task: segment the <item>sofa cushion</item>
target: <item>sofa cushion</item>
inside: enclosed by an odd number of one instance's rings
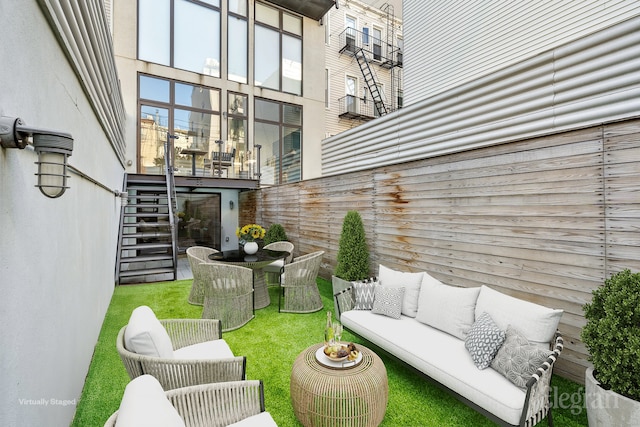
[[[403,300],[405,293],[405,288],[388,287],[383,285],[380,285],[375,287],[375,296],[372,309],[372,313],[384,315],[398,320],[401,316]]]
[[[135,378],[126,386],[120,405],[115,425],[119,427],[138,427],[143,426],[172,427],[185,426],[185,423],[168,399],[162,387],[156,378],[150,375],[146,374]]]
[[[173,358],[173,347],[170,337],[150,307],[146,306],[140,306],[133,310],[124,333],[124,342],[126,350],[142,355],[165,358]]]
[[[552,352],[548,350],[541,349],[536,345],[529,343],[525,336],[513,327],[508,327],[506,331],[506,338],[491,364],[492,368],[503,375],[512,382],[519,387],[525,388],[527,382],[535,371],[539,367],[543,364]]]
[[[471,356],[474,363],[480,370],[489,367],[500,347],[504,343],[506,332],[499,329],[488,313],[482,313],[476,320],[469,331],[465,341],[465,347]]]
[[[557,330],[563,311],[552,309],[507,295],[483,285],[480,291],[476,305],[476,317],[484,312],[488,313],[500,329],[506,330],[509,325],[522,332],[530,343],[538,344],[540,348],[547,349]]]
[[[436,281],[429,281],[422,284],[420,293],[418,310],[416,320],[448,333],[462,340],[466,338],[467,334],[475,320],[475,303],[481,288],[463,288],[446,285]]]
[[[402,314],[411,317],[415,317],[417,313],[419,295],[424,272],[413,273],[409,272],[404,272],[393,270],[380,264],[378,277],[381,285],[389,287],[404,287],[405,291],[402,304]]]
[[[259,414],[251,416],[240,421],[229,425],[226,427],[277,427],[277,425],[269,413],[265,411]]]
[[[378,284],[378,280],[374,278],[363,281],[353,282],[354,297],[354,301],[355,301],[353,309],[358,310],[371,310],[373,306],[374,296],[375,298],[374,292],[375,288]]]
[[[219,359],[232,358],[235,356],[224,339],[216,339],[218,340],[209,341],[186,346],[176,350],[174,353],[174,358],[179,359]]]

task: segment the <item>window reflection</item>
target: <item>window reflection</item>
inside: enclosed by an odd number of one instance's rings
[[[170,0],[139,0],[138,31],[138,52],[139,59],[170,66]]]
[[[279,90],[280,86],[279,82],[280,74],[279,57],[280,59],[279,40],[279,36],[278,32],[262,27],[257,26],[255,29],[255,85],[273,89]]]
[[[228,79],[234,81],[242,83],[247,83],[247,69],[248,71],[247,56],[248,49],[247,40],[248,37],[247,32],[248,25],[245,19],[228,16]]]
[[[220,77],[220,15],[218,11],[207,9],[185,0],[176,0],[175,7],[174,63],[175,67],[216,77]]]

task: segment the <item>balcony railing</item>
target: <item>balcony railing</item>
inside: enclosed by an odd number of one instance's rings
[[[338,99],[340,106],[339,118],[348,119],[355,119],[367,121],[380,117],[371,98],[360,98],[353,95],[347,95]],[[389,113],[394,110],[390,104],[385,104]]]
[[[383,67],[387,68],[396,67],[402,67],[402,52],[397,46],[389,45],[384,41],[369,34],[352,28],[347,28],[339,35],[340,45],[340,53],[353,55],[357,51],[361,49],[365,52],[367,57],[370,61],[377,62]]]

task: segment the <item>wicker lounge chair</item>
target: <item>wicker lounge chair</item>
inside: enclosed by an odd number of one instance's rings
[[[204,299],[204,289],[200,271],[199,264],[204,263],[211,262],[208,257],[210,254],[218,252],[216,249],[202,246],[194,246],[187,248],[186,252],[190,266],[193,275],[193,279],[191,291],[188,300],[189,303],[195,305],[203,305]]]
[[[323,305],[317,285],[316,280],[324,251],[317,251],[294,259],[290,264],[284,264],[281,282],[281,293],[279,303],[279,311],[283,312],[306,313],[314,312],[322,309]]]
[[[140,322],[136,321],[128,334],[126,332],[134,317],[133,313],[129,324],[121,328],[117,337],[116,346],[129,377],[133,379],[144,374],[149,374],[157,378],[165,390],[200,384],[244,380],[246,376],[246,356],[234,356],[226,343],[222,338],[221,321],[214,319],[174,319],[158,320],[145,313],[147,323],[154,322],[150,327],[144,325],[140,328]],[[136,308],[135,313],[145,308],[151,310],[146,306]],[[129,339],[128,344],[124,345],[127,337]]]
[[[218,263],[201,263],[198,267],[202,276],[204,291],[204,306],[202,314],[202,319],[213,318],[220,319],[223,331],[228,331],[236,329],[244,325],[254,318],[253,283],[253,270],[242,266]]]
[[[261,273],[265,275],[265,281],[268,286],[280,286],[280,279],[282,271],[282,267],[286,264],[291,262],[293,258],[294,246],[291,242],[285,241],[277,241],[264,246],[264,249],[267,249],[281,251],[286,251],[290,253],[288,257],[282,260],[275,261],[262,269]]]
[[[148,424],[178,422],[180,417],[187,427],[205,426],[220,427],[244,420],[251,421],[255,425],[270,427],[276,425],[269,413],[265,411],[263,382],[256,380],[250,380],[198,385],[171,390],[164,392],[152,378],[143,377],[127,385],[119,410],[113,413],[105,423],[104,427],[114,427],[118,424],[137,425],[141,422]]]

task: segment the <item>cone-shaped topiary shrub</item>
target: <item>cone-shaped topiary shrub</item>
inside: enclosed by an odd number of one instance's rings
[[[289,241],[284,228],[281,224],[275,223],[270,226],[267,231],[263,240],[265,246],[266,245],[274,242],[283,241]]]
[[[592,292],[593,296],[592,301],[583,306],[587,323],[581,334],[582,340],[589,350],[594,369],[594,376],[604,386],[610,387],[612,391],[640,402],[640,273],[633,274],[627,269],[616,274],[606,280],[605,284]]]
[[[352,281],[361,280],[369,277],[369,255],[365,237],[365,231],[360,214],[356,211],[348,211],[344,219],[339,243],[339,247],[337,257],[337,264],[335,272],[335,276],[348,281]]]

